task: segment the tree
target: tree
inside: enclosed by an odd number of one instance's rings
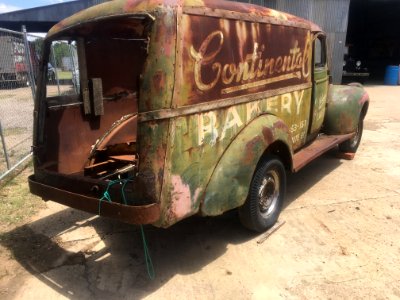
[[[69,44],[65,42],[53,42],[52,46],[52,50],[53,52],[50,60],[52,64],[55,68],[59,68],[62,67],[62,61],[63,57],[70,57],[71,55],[70,51]],[[54,53],[54,57],[53,55]],[[54,60],[55,58],[55,62]]]

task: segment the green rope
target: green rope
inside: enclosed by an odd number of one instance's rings
[[[113,202],[109,193],[109,189],[115,184],[122,184],[121,191],[123,201],[126,206],[128,204],[125,193],[125,188],[128,182],[132,181],[132,178],[127,178],[129,179],[125,179],[110,181],[105,191],[99,201],[98,215],[99,214],[100,216],[101,208],[101,203],[105,200],[109,202]],[[144,230],[142,225],[140,225],[141,235],[143,244],[144,254],[146,265],[148,276],[152,281],[155,277],[155,273],[154,268],[151,257],[149,251],[145,235]]]
[[[144,251],[146,266],[149,278],[152,280],[155,278],[155,273],[154,268],[151,257],[149,253],[148,247],[147,244],[143,227],[143,225],[140,225],[142,239]]]
[[[127,205],[127,202],[125,194],[125,190],[126,184],[130,181],[132,180],[128,179],[123,183],[121,190],[122,192],[122,196],[124,204]]]
[[[112,201],[111,197],[109,193],[109,190],[111,186],[120,182],[120,180],[114,180],[109,182],[107,187],[105,191],[99,201],[98,212],[99,215],[101,215],[101,204],[103,200],[106,200],[111,203]]]

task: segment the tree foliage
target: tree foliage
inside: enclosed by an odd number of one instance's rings
[[[68,43],[62,42],[57,42],[52,44],[52,52],[53,52],[51,57],[50,60],[53,66],[57,68],[61,68],[62,66],[63,58],[66,57],[71,57],[70,46]]]

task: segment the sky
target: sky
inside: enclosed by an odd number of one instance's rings
[[[30,8],[35,7],[48,5],[71,1],[69,0],[32,0],[26,1],[28,0],[0,0],[0,14],[3,13],[17,10]]]

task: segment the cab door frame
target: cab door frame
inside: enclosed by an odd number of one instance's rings
[[[329,84],[329,75],[327,61],[327,56],[326,35],[322,32],[313,32],[313,55],[312,64],[313,68],[312,77],[312,99],[311,103],[308,136],[308,142],[316,138],[323,124],[326,107]]]

